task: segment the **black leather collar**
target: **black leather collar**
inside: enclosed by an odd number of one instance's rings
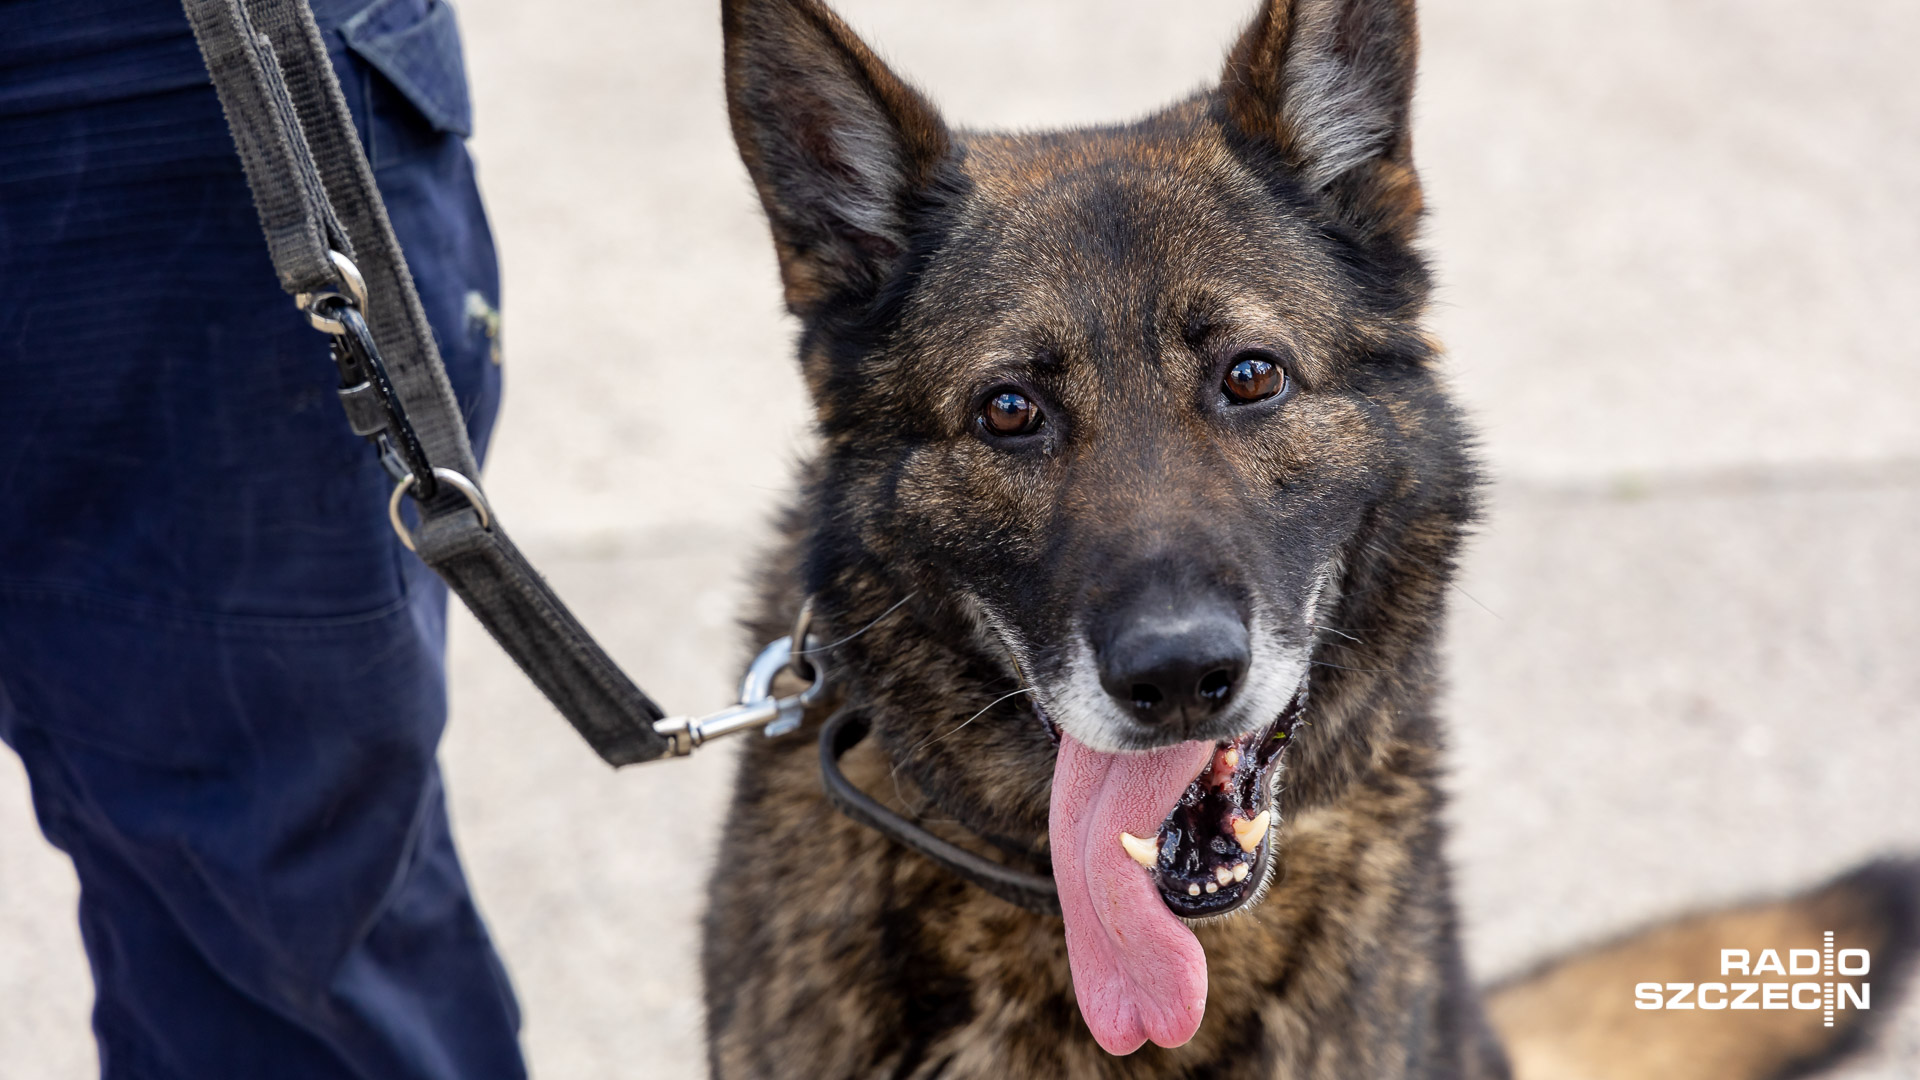
[[[823,785],[829,801],[844,815],[935,861],[963,879],[1008,902],[1039,913],[1057,916],[1062,913],[1053,876],[1020,871],[956,846],[896,814],[855,786],[841,771],[838,760],[870,732],[870,720],[857,710],[843,709],[830,717],[822,727],[819,744]]]

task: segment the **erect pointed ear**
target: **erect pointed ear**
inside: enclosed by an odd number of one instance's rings
[[[1263,9],[1229,55],[1221,90],[1229,122],[1250,138],[1276,148],[1287,167],[1308,190],[1329,200],[1338,213],[1365,236],[1411,240],[1423,202],[1411,155],[1410,104],[1416,69],[1417,37],[1413,0],[1265,0]]]
[[[827,298],[869,295],[906,250],[912,208],[936,181],[953,148],[944,122],[922,95],[891,72],[835,14],[816,0],[723,0],[727,100],[735,139],[769,217],[790,310],[803,315]]]

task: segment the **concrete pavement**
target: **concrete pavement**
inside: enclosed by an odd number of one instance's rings
[[[1730,0],[1623,5],[1587,0],[1429,0],[1418,148],[1432,209],[1428,236],[1444,285],[1435,319],[1496,484],[1452,611],[1454,856],[1473,965],[1485,977],[1665,913],[1809,883],[1882,850],[1920,851],[1920,611],[1920,355],[1905,321],[1919,292],[1920,90],[1905,47],[1920,34],[1920,10],[1899,2]],[[764,227],[726,136],[714,5],[683,0],[581,0],[563,5],[461,2],[480,127],[474,143],[505,261],[509,396],[487,482],[495,502],[535,559],[650,691],[678,710],[722,703],[747,646],[731,628],[742,577],[806,433]],[[527,1048],[540,1077],[686,1077],[700,1072],[695,938],[702,881],[726,856],[712,841],[731,756],[607,772],[464,616],[453,631],[454,716],[444,755],[467,866],[524,998]],[[1135,116],[1212,78],[1246,0],[845,1],[841,10],[962,124],[1032,127]],[[17,762],[0,754],[0,1077],[80,1077],[93,1068],[71,871],[34,831]],[[1885,1045],[1838,1076],[1883,1080],[1920,1073],[1920,1008],[1908,1006]]]

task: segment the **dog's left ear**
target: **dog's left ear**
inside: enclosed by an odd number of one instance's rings
[[[1331,204],[1337,214],[1367,237],[1411,241],[1422,206],[1422,194],[1411,156],[1410,105],[1416,67],[1417,37],[1413,0],[1266,0],[1262,11],[1231,52],[1220,88],[1228,121],[1246,136],[1273,149],[1298,182]]]
[[[817,0],[722,0],[728,106],[736,141],[769,218],[790,310],[804,317],[830,298],[862,300],[882,283],[906,251],[914,208],[937,182],[953,148],[946,126],[926,98],[894,74],[831,10]]]

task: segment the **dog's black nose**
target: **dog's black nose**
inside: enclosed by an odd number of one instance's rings
[[[1187,602],[1141,604],[1119,618],[1098,653],[1102,685],[1131,715],[1145,723],[1169,723],[1190,726],[1223,709],[1237,690],[1250,662],[1249,632],[1238,612],[1223,599],[1198,598]]]

